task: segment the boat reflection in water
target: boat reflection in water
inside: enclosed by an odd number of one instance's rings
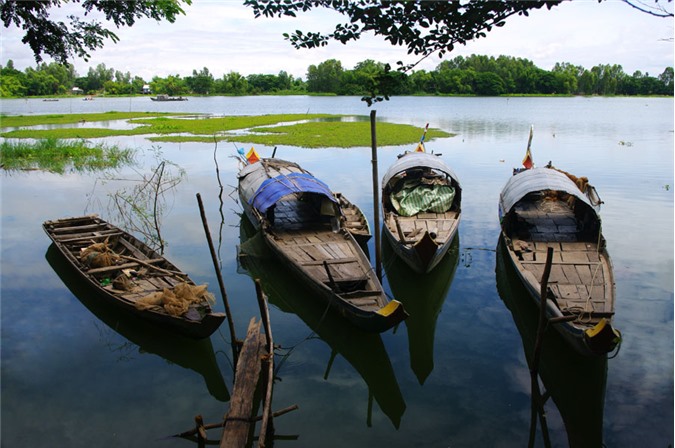
[[[459,255],[459,235],[456,235],[446,254],[432,271],[426,274],[413,271],[401,258],[396,255],[388,238],[382,238],[382,257],[386,276],[394,298],[402,303],[409,315],[405,322],[407,328],[411,367],[421,386],[434,369],[434,345],[436,322],[453,280],[458,263]]]
[[[372,398],[376,401],[382,411],[398,429],[406,406],[388,354],[379,333],[368,333],[355,326],[331,308],[326,308],[324,302],[315,299],[311,289],[296,280],[290,269],[283,265],[267,246],[260,233],[256,231],[246,216],[242,214],[240,230],[239,262],[243,273],[259,281],[270,303],[283,312],[296,314],[317,335],[330,346],[332,353],[323,379],[328,379],[330,367],[338,353],[356,370],[366,383],[369,391],[369,400],[367,420],[369,426],[372,419]]]
[[[137,346],[139,353],[151,353],[160,356],[173,364],[195,371],[203,377],[210,395],[219,401],[226,402],[230,400],[230,395],[217,362],[211,340],[207,338],[196,340],[173,333],[128,313],[124,313],[118,309],[96,299],[97,291],[81,280],[74,269],[57,249],[55,245],[51,244],[46,253],[45,258],[51,267],[76,298],[100,320],[131,343]]]
[[[549,324],[543,339],[538,373],[545,390],[544,395],[549,394],[556,406],[564,423],[570,447],[603,447],[603,422],[604,404],[607,374],[607,356],[587,357],[576,352]],[[529,368],[531,366],[538,325],[539,309],[533,301],[508,260],[504,243],[500,237],[497,247],[496,277],[497,285],[500,296],[511,313],[522,339],[523,345]]]

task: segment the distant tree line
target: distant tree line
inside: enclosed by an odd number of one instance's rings
[[[631,75],[626,74],[620,65],[597,65],[589,69],[567,63],[558,63],[549,71],[536,67],[531,60],[506,56],[495,57],[472,55],[467,57],[460,56],[442,62],[432,71],[418,70],[408,74],[389,69],[388,65],[371,60],[362,61],[350,70],[343,68],[341,62],[333,59],[308,67],[305,80],[295,78],[282,70],[277,75],[257,74],[245,76],[232,71],[217,79],[207,68],[193,71],[191,76],[170,75],[166,77],[154,76],[151,81],[106,67],[104,63],[88,70],[87,76],[79,76],[71,64],[43,63],[23,71],[15,69],[12,59],[0,68],[0,97],[48,96],[69,94],[75,86],[86,94],[127,95],[144,93],[144,86],[149,86],[151,94],[188,95],[328,94],[343,95],[370,95],[376,86],[387,84],[392,95],[476,95],[480,96],[557,94],[566,95],[673,95],[673,67],[668,67],[657,77],[637,71]]]

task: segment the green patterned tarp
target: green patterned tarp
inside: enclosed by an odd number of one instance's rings
[[[430,212],[443,213],[450,209],[455,195],[455,191],[453,187],[446,185],[434,185],[420,184],[418,180],[410,180],[405,182],[402,188],[398,191],[392,194],[390,198],[393,206],[400,216],[413,216],[422,212]]]

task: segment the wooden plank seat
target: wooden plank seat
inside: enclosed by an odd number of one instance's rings
[[[72,243],[80,241],[91,241],[104,240],[111,237],[117,237],[122,235],[122,233],[114,230],[108,230],[104,232],[98,232],[90,234],[84,233],[63,235],[55,236],[55,239],[62,243]]]
[[[103,267],[95,268],[90,269],[86,271],[89,274],[98,274],[112,272],[119,270],[133,268],[141,266],[141,264],[137,262],[130,262],[123,264]],[[164,259],[148,259],[143,262],[150,264],[160,262]]]

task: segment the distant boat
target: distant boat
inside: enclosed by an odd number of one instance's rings
[[[180,96],[176,97],[173,97],[165,94],[161,94],[154,97],[149,98],[153,101],[186,101],[189,99],[188,98]]]
[[[422,140],[414,152],[409,151],[399,156],[398,160],[390,166],[382,181],[382,203],[384,218],[384,234],[390,241],[396,254],[418,273],[430,273],[443,257],[457,233],[461,214],[461,186],[455,173],[436,155],[426,152]]]
[[[42,102],[57,102],[60,100],[56,98],[46,98],[42,100],[44,101]]]
[[[327,185],[314,177],[295,163],[273,158],[260,158],[254,152],[238,175],[239,196],[246,214],[280,261],[293,269],[306,284],[314,290],[318,298],[329,304],[354,324],[367,331],[382,332],[391,328],[406,318],[407,314],[400,302],[388,299],[366,256],[347,226],[347,217],[342,211],[346,200],[337,198]]]

